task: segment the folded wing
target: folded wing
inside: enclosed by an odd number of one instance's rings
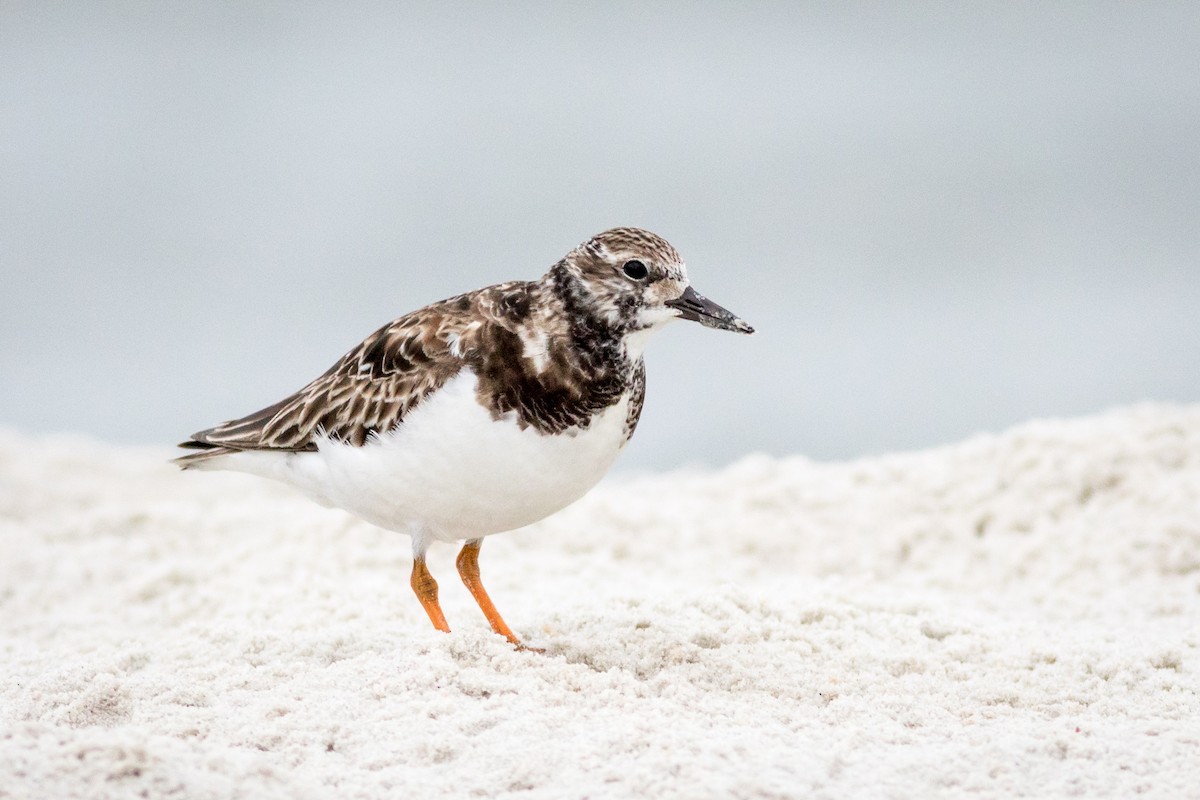
[[[461,370],[476,340],[481,322],[472,312],[476,292],[431,305],[384,326],[334,364],[327,372],[294,394],[253,414],[198,432],[179,447],[203,451],[175,459],[184,468],[200,461],[233,452],[251,450],[296,451],[316,450],[320,435],[361,446],[373,435],[393,430],[420,402]]]

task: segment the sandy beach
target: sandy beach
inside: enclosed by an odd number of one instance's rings
[[[1200,406],[1141,405],[1080,419],[1037,421],[942,448],[832,464],[751,456],[720,470],[616,477],[562,513],[529,528],[486,540],[481,563],[488,589],[514,630],[547,653],[517,652],[492,632],[454,573],[452,548],[434,550],[430,558],[453,634],[434,632],[408,587],[409,540],[312,504],[283,487],[243,475],[179,473],[165,449],[128,449],[67,437],[0,436],[0,798],[70,800],[74,798],[711,797],[1200,797]]]

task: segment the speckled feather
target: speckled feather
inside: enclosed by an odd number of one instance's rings
[[[642,230],[621,227],[588,240],[555,265],[541,280],[503,283],[444,300],[408,314],[379,329],[299,392],[253,414],[199,432],[180,446],[204,451],[177,459],[181,466],[228,452],[249,450],[312,451],[322,437],[358,446],[397,427],[415,407],[466,367],[478,375],[477,398],[498,419],[513,413],[518,424],[549,435],[587,426],[592,417],[630,393],[626,439],[635,429],[644,401],[645,371],[641,356],[628,354],[622,339],[638,325],[636,294],[589,291],[584,286],[628,281],[611,270],[612,253],[638,252],[657,266],[648,283],[663,279],[686,280],[677,251],[661,238]]]

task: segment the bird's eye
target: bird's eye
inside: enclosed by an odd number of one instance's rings
[[[636,280],[644,280],[648,275],[648,270],[644,263],[638,260],[633,260],[626,262],[623,266],[623,272],[630,278]]]

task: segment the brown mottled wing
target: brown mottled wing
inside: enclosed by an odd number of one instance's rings
[[[465,365],[464,355],[473,348],[478,335],[481,294],[503,288],[497,286],[437,303],[403,317],[378,330],[313,382],[288,398],[248,416],[197,433],[181,447],[197,449],[315,451],[318,434],[360,446],[373,434],[390,431],[429,394],[439,388]],[[202,458],[203,453],[183,459]]]

